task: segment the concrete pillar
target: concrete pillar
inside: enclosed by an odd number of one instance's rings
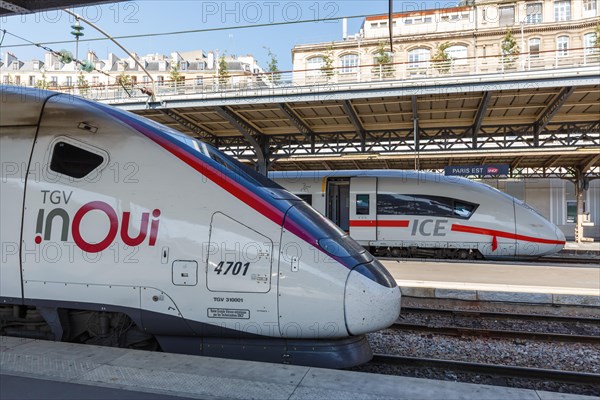
[[[590,242],[594,239],[584,237],[584,222],[585,221],[584,206],[585,197],[589,186],[589,180],[586,179],[584,171],[580,170],[577,170],[575,184],[577,208],[577,217],[575,231],[575,243]]]

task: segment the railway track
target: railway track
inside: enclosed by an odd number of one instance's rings
[[[600,264],[600,257],[560,257],[550,256],[529,260],[526,262],[529,264],[538,264],[542,265],[555,264],[572,264],[595,265]],[[492,264],[496,264],[500,261],[494,261],[482,259],[472,259],[460,260],[448,258],[418,257],[400,257],[380,256],[378,260],[401,261],[416,261],[416,260],[428,262],[472,263],[485,264],[487,263]],[[517,263],[523,263],[523,261],[515,260],[506,260],[502,263],[512,264]]]
[[[428,332],[440,335],[461,336],[468,336],[505,339],[516,339],[559,342],[569,342],[593,344],[600,344],[600,337],[596,336],[584,335],[558,334],[554,333],[537,332],[506,330],[498,330],[460,327],[436,326],[432,326],[421,324],[414,324],[398,322],[392,326],[392,329]]]
[[[477,363],[437,359],[410,357],[380,354],[375,354],[370,364],[382,364],[388,366],[397,366],[413,368],[420,368],[450,370],[454,372],[460,372],[475,373],[479,375],[485,374],[493,376],[530,379],[588,385],[597,385],[600,380],[600,374],[585,373],[568,371],[523,367]]]
[[[477,310],[465,310],[443,309],[408,307],[403,307],[401,313],[410,313],[453,316],[460,317],[482,318],[511,320],[534,321],[559,322],[559,323],[600,325],[600,318],[551,315],[531,314],[481,311]]]

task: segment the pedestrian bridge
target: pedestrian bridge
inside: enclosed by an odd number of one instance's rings
[[[200,138],[242,159],[255,160],[260,169],[412,168],[438,170],[447,165],[468,165],[490,163],[509,163],[513,175],[571,177],[576,176],[600,177],[600,56],[597,49],[570,49],[569,57],[560,57],[555,51],[535,55],[521,54],[510,60],[494,57],[453,61],[441,66],[432,62],[360,66],[348,73],[333,69],[293,71],[254,75],[242,81],[227,77],[150,85],[95,87],[73,92],[142,115]]]

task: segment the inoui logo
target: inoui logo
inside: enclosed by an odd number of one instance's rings
[[[161,213],[159,209],[154,209],[150,220],[150,213],[143,211],[138,235],[134,237],[129,236],[129,228],[131,216],[131,212],[123,212],[120,218],[116,211],[108,204],[102,201],[92,201],[82,206],[75,214],[71,224],[69,215],[64,208],[55,208],[46,213],[46,209],[39,209],[37,217],[35,243],[39,244],[44,240],[50,240],[53,223],[57,217],[61,222],[61,241],[68,241],[68,230],[70,226],[73,239],[76,245],[83,250],[90,253],[98,253],[109,247],[115,241],[118,232],[123,243],[129,246],[138,246],[142,244],[148,235],[148,246],[154,246],[156,242],[159,228],[159,218]],[[102,212],[109,220],[109,228],[103,239],[97,243],[91,243],[87,241],[82,233],[81,222],[87,214],[96,211]],[[50,192],[50,202],[56,205],[60,201],[53,201],[53,195],[61,192]],[[72,194],[68,196],[63,192],[63,197],[66,205]],[[45,203],[47,191],[43,194]],[[60,197],[54,195],[55,199]],[[148,232],[149,221],[150,227]]]

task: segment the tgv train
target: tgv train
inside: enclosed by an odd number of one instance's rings
[[[487,185],[458,177],[449,177],[432,173],[394,170],[325,171],[271,172],[271,178],[303,199],[321,213],[329,218],[361,244],[376,254],[403,257],[417,256],[466,259],[526,259],[552,254],[562,250],[566,240],[560,229],[523,202]]]
[[[205,143],[190,138],[164,126],[110,107],[60,93],[3,86],[0,93],[1,209],[2,259],[0,266],[0,334],[127,347],[160,348],[164,351],[330,367],[346,367],[368,361],[372,355],[364,334],[390,326],[400,315],[400,290],[387,270],[353,239],[297,197]]]

